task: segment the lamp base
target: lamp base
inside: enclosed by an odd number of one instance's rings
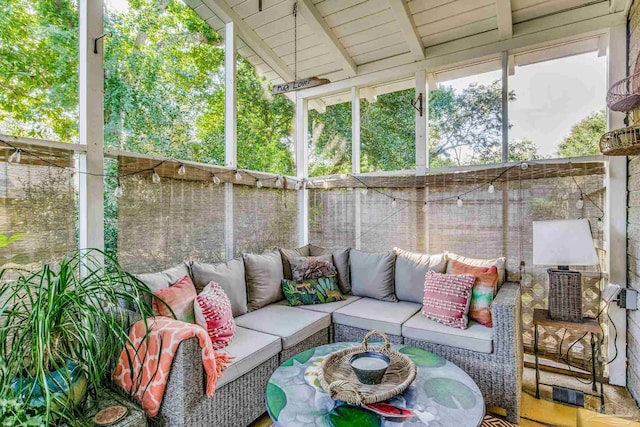
[[[549,293],[548,297],[549,313],[549,317],[554,320],[566,321],[570,322],[579,323],[583,323],[582,294],[582,281],[580,272],[561,269],[548,269],[549,279]]]

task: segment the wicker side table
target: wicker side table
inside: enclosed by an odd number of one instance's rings
[[[535,361],[536,399],[540,398],[539,386],[540,386],[540,377],[538,357],[538,326],[547,326],[562,329],[568,329],[579,332],[586,333],[590,333],[591,337],[590,341],[592,354],[591,373],[591,382],[593,395],[600,397],[600,412],[604,413],[605,407],[603,387],[603,383],[604,369],[600,352],[603,338],[600,326],[596,319],[586,319],[581,323],[577,323],[559,320],[554,320],[549,317],[549,312],[544,309],[535,309],[533,318],[534,330],[534,353]],[[600,391],[598,394],[597,385],[599,381]]]
[[[111,425],[111,427],[147,427],[147,421],[144,411],[139,407],[120,394],[110,389],[103,389],[99,391],[96,401],[89,396],[87,400],[84,412],[86,414],[84,420],[84,425],[93,427],[95,425],[93,418],[99,411],[110,406],[119,405],[127,407],[129,411],[126,417],[119,421]]]

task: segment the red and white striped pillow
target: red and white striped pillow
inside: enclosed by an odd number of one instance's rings
[[[226,347],[231,340],[235,332],[235,323],[233,318],[230,300],[222,288],[218,283],[211,281],[196,298],[194,304],[194,308],[196,324],[206,329],[213,345],[213,349],[220,349]]]
[[[428,271],[425,277],[423,304],[422,313],[427,317],[438,322],[451,326],[463,329],[466,329],[468,324],[468,315],[471,298],[471,293],[475,280],[475,276],[468,274],[456,275],[435,273],[434,271]]]

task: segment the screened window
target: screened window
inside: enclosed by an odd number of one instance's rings
[[[438,89],[430,91],[429,104],[429,149],[430,167],[458,166],[501,162],[502,144],[502,73],[499,63],[489,65],[495,70],[465,76],[467,70],[438,74]]]
[[[415,168],[415,111],[412,106],[415,96],[415,89],[411,88],[389,93],[378,94],[375,98],[362,98],[362,93],[369,93],[365,91],[361,92],[361,172],[368,172],[402,170]],[[413,80],[404,83],[413,86]]]
[[[15,0],[0,2],[0,96],[0,133],[69,142],[78,142],[78,48],[79,18],[77,1],[63,0],[54,2]]]
[[[530,63],[538,59],[532,55],[522,55],[521,65],[516,62],[515,74],[509,78],[509,89],[515,93],[515,99],[509,104],[509,117],[511,125],[509,136],[509,156],[511,160],[535,159],[540,158],[585,156],[599,154],[598,142],[601,136],[606,130],[605,102],[607,89],[607,61],[605,56],[598,57],[597,51],[578,55]],[[553,55],[552,49],[546,55]]]
[[[326,106],[326,112],[320,112],[313,110],[309,110],[309,176],[321,176],[340,173],[350,173],[352,168],[352,112],[351,101]]]

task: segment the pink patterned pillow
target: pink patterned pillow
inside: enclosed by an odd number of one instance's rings
[[[196,298],[194,304],[194,308],[196,324],[206,329],[213,345],[213,349],[220,349],[226,347],[231,340],[235,332],[235,323],[232,314],[231,304],[229,299],[222,288],[218,283],[211,281]]]
[[[424,293],[422,313],[427,317],[438,322],[451,326],[463,329],[467,329],[468,319],[468,315],[471,298],[471,291],[475,281],[475,277],[469,274],[455,275],[437,273],[433,271],[428,271],[425,278]]]

